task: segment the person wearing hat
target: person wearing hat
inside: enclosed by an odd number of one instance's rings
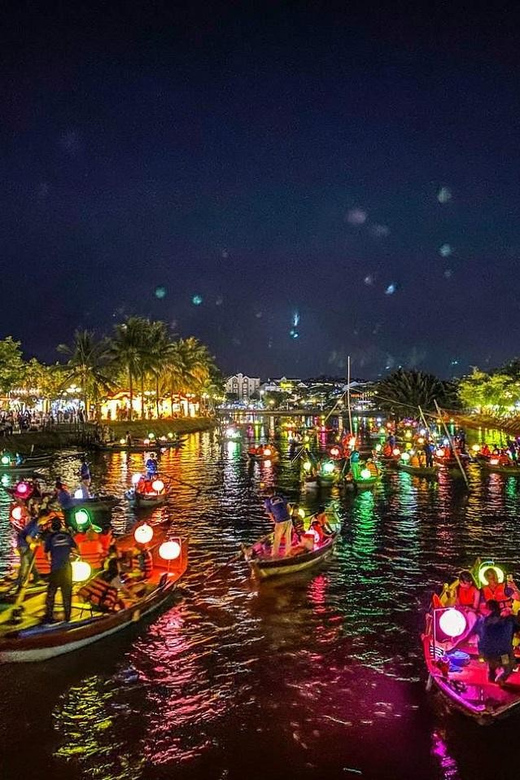
[[[55,598],[58,588],[61,590],[66,623],[70,621],[71,613],[72,589],[72,576],[71,555],[77,547],[75,540],[64,527],[59,517],[54,517],[51,522],[51,533],[46,537],[44,549],[46,554],[50,556],[51,571],[49,577],[49,582],[46,599],[46,610],[43,623],[54,623],[54,608]]]

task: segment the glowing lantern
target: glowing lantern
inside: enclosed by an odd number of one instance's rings
[[[155,439],[155,434],[152,432],[148,434],[148,438],[151,440]]]
[[[143,442],[145,446],[150,444],[150,440],[151,439],[147,438],[146,439],[145,438]]]
[[[163,481],[158,479],[152,483],[152,489],[157,493],[161,493],[164,489],[165,486]]]
[[[440,448],[436,450],[436,456],[441,458],[444,457],[445,453],[444,449]]]
[[[78,509],[74,514],[74,520],[78,531],[80,531],[88,526],[90,522],[90,517],[88,512],[84,509]]]
[[[120,439],[120,444],[123,445],[127,444],[126,443],[126,440],[123,438]]]
[[[74,498],[77,499],[81,499],[83,498],[83,494],[82,489],[78,488],[74,493]]]
[[[404,452],[401,457],[402,461],[406,462],[410,460],[410,454],[406,452]]]
[[[158,552],[160,557],[164,560],[169,561],[177,559],[181,553],[181,546],[180,541],[172,540],[161,543]]]
[[[490,461],[490,465],[498,465],[499,463],[499,462],[498,458],[491,458]]]
[[[503,583],[505,576],[503,570],[499,567],[492,564],[484,563],[479,567],[478,576],[478,580],[481,586],[488,586],[488,581],[485,576],[485,572],[491,568],[495,573],[499,584]]]
[[[400,449],[398,448],[394,448],[392,454],[397,457],[398,456],[400,455]]]
[[[265,459],[263,462],[266,467],[270,467],[272,465],[272,461],[269,459]]]
[[[418,441],[419,444],[424,444],[425,440],[423,437],[419,437],[417,441]]]
[[[305,517],[305,512],[303,508],[299,508],[298,510],[298,514],[300,518],[304,519]]]
[[[173,438],[173,434],[174,433],[170,432],[167,434],[168,438],[168,439],[172,439]]]
[[[476,444],[475,444],[473,445],[472,446],[472,451],[476,453],[480,451],[480,445]]]
[[[323,464],[323,469],[324,473],[329,474],[331,474],[335,469],[335,467],[333,463],[329,461],[328,461]]]
[[[308,472],[311,470],[311,465],[310,461],[305,461],[303,464],[303,469]]]
[[[11,512],[11,516],[14,520],[19,522],[22,518],[22,507],[19,506],[15,506],[12,510]]]
[[[377,443],[375,448],[376,452],[380,452],[382,448],[381,444],[379,443]]]
[[[407,432],[406,430],[405,437],[407,439],[411,439],[412,437],[412,432],[408,430]]]
[[[337,456],[341,453],[340,452],[339,448],[335,447],[334,446],[331,450],[331,455],[336,456]]]
[[[138,473],[137,473],[133,475],[131,480],[133,485],[136,486],[143,477],[142,478],[142,474]]]
[[[372,474],[370,470],[365,468],[366,469],[362,469],[360,473],[362,478],[366,480],[372,477]]]
[[[1,461],[2,465],[9,465],[10,463],[10,458],[8,455],[4,455],[1,457]]]
[[[447,636],[451,638],[457,637],[463,634],[466,628],[467,624],[465,616],[458,609],[451,608],[443,612],[439,619],[439,626],[442,632]]]
[[[22,482],[17,485],[16,489],[16,493],[21,496],[22,496],[28,493],[30,487],[27,483],[23,482]]]
[[[272,451],[270,447],[269,449],[268,447],[264,449],[264,455],[269,457],[270,456],[272,455]]]
[[[152,540],[153,536],[153,530],[151,526],[146,523],[143,523],[136,528],[134,532],[134,538],[137,543],[142,545],[148,544]]]
[[[72,573],[72,581],[76,583],[83,582],[87,580],[91,575],[91,567],[89,563],[85,561],[81,560],[76,560],[71,563]]]

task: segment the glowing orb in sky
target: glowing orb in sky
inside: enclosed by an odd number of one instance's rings
[[[445,243],[439,249],[439,253],[442,257],[446,257],[450,256],[453,252],[452,248],[449,244]]]
[[[391,295],[395,293],[397,288],[397,285],[394,283],[390,283],[392,284],[389,284],[385,291],[386,296],[387,295]]]
[[[202,296],[197,294],[192,297],[192,303],[197,306],[202,304],[203,300]]]
[[[443,187],[438,191],[437,196],[437,200],[441,203],[443,204],[448,202],[452,198],[452,194],[449,188],[445,187]]]
[[[156,298],[161,299],[163,299],[166,295],[167,291],[165,287],[163,286],[157,286],[155,290],[155,294]]]

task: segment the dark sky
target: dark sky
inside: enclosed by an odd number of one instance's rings
[[[0,252],[1,276],[0,335],[20,337],[27,354],[55,361],[55,344],[69,339],[76,326],[108,331],[125,315],[134,313],[168,320],[182,336],[193,334],[207,342],[224,370],[266,375],[342,374],[348,353],[352,354],[354,375],[372,377],[401,364],[429,369],[444,375],[463,372],[470,365],[491,366],[520,353],[520,18],[518,2],[388,3],[310,2],[136,2],[4,3],[0,31]]]

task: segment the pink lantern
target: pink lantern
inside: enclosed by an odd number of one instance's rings
[[[24,482],[22,482],[18,484],[16,488],[16,492],[20,495],[24,495],[28,492],[29,488],[28,484]]]

